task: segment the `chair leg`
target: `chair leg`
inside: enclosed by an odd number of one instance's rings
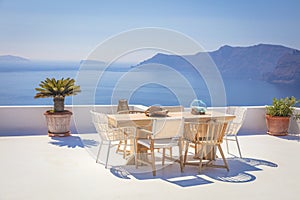
[[[127,139],[125,139],[124,144],[123,158],[125,159],[127,151],[126,152],[127,146]]]
[[[162,165],[166,164],[165,163],[165,155],[166,149],[164,147],[163,149],[162,161]]]
[[[229,148],[228,139],[226,135],[225,138],[227,151],[228,155],[229,153]]]
[[[169,148],[170,157],[172,160],[172,147]]]
[[[152,168],[153,176],[156,176],[155,160],[154,152],[154,148],[152,146],[151,150],[152,164]]]
[[[103,141],[101,140],[100,144],[97,155],[96,162],[97,163],[98,163],[101,149],[103,144]]]
[[[135,138],[134,140],[134,155],[136,170],[138,167],[138,160],[137,156],[138,156],[137,144],[137,140]]]
[[[200,158],[199,165],[198,172],[200,175],[202,168],[202,163],[204,155],[204,146],[206,145],[201,145],[200,149],[201,147],[200,151],[199,160]]]
[[[182,173],[183,171],[183,165],[182,150],[182,142],[183,141],[179,140],[179,155],[180,169]]]
[[[186,163],[187,157],[187,155],[189,146],[189,142],[187,141],[186,140],[185,146],[185,150],[184,157],[183,166],[184,168]]]
[[[105,166],[105,168],[107,168],[109,155],[111,146],[111,141],[109,141],[107,154]]]
[[[121,152],[120,148],[123,142],[124,141],[119,141],[116,152],[117,154],[120,150]]]
[[[226,160],[222,149],[219,143],[218,145],[217,145],[221,155],[224,163],[227,170],[228,172],[229,170],[229,168]]]
[[[198,153],[198,146],[200,145],[196,144],[195,145],[194,149],[195,155]]]
[[[235,136],[237,145],[240,157],[241,159],[242,157],[242,156],[240,148],[238,139],[236,135]]]

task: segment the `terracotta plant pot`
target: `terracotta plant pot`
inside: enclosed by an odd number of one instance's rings
[[[268,134],[276,136],[283,136],[288,134],[288,130],[289,126],[290,117],[282,117],[266,115],[266,123],[268,131],[267,132]]]
[[[69,129],[72,112],[66,110],[62,112],[53,112],[47,111],[43,114],[45,115],[48,128],[48,136],[53,137],[61,137],[68,136],[70,135],[70,131]]]

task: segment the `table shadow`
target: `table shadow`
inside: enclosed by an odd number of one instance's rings
[[[153,177],[151,169],[147,166],[142,166],[137,169],[133,165],[127,166],[115,166],[110,169],[110,172],[114,175],[119,178],[125,179],[129,179],[134,178],[141,181],[147,180],[160,179],[169,183],[174,184],[181,187],[189,187],[203,185],[212,184],[216,182],[239,183],[243,183],[255,181],[256,177],[249,172],[256,171],[264,171],[259,166],[278,167],[278,165],[269,161],[252,158],[242,158],[234,157],[232,158],[226,158],[230,169],[229,173],[225,168],[220,168],[204,167],[199,175],[197,166],[185,166],[184,172],[180,172],[179,164],[175,163],[164,167],[158,170],[157,171],[157,175]],[[222,160],[218,159],[216,164],[223,164]],[[143,170],[139,168],[145,168]]]

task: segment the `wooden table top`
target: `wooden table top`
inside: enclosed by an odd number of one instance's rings
[[[236,116],[220,112],[214,111],[209,111],[205,113],[207,114],[201,115],[194,115],[189,112],[169,112],[167,117],[149,117],[144,114],[145,113],[127,114],[108,114],[109,123],[115,126],[126,126],[124,125],[144,126],[151,125],[152,120],[158,118],[165,118],[166,120],[170,118],[183,118],[187,121],[205,121],[210,119],[214,119],[223,120],[226,122],[233,120]]]

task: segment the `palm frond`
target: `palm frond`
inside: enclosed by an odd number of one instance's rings
[[[47,78],[38,85],[41,87],[35,89],[37,92],[34,98],[40,98],[53,97],[62,96],[62,97],[74,95],[78,94],[80,91],[81,93],[80,86],[75,85],[75,81],[73,78],[69,78],[69,77],[65,79],[64,78],[57,80],[54,78]]]

